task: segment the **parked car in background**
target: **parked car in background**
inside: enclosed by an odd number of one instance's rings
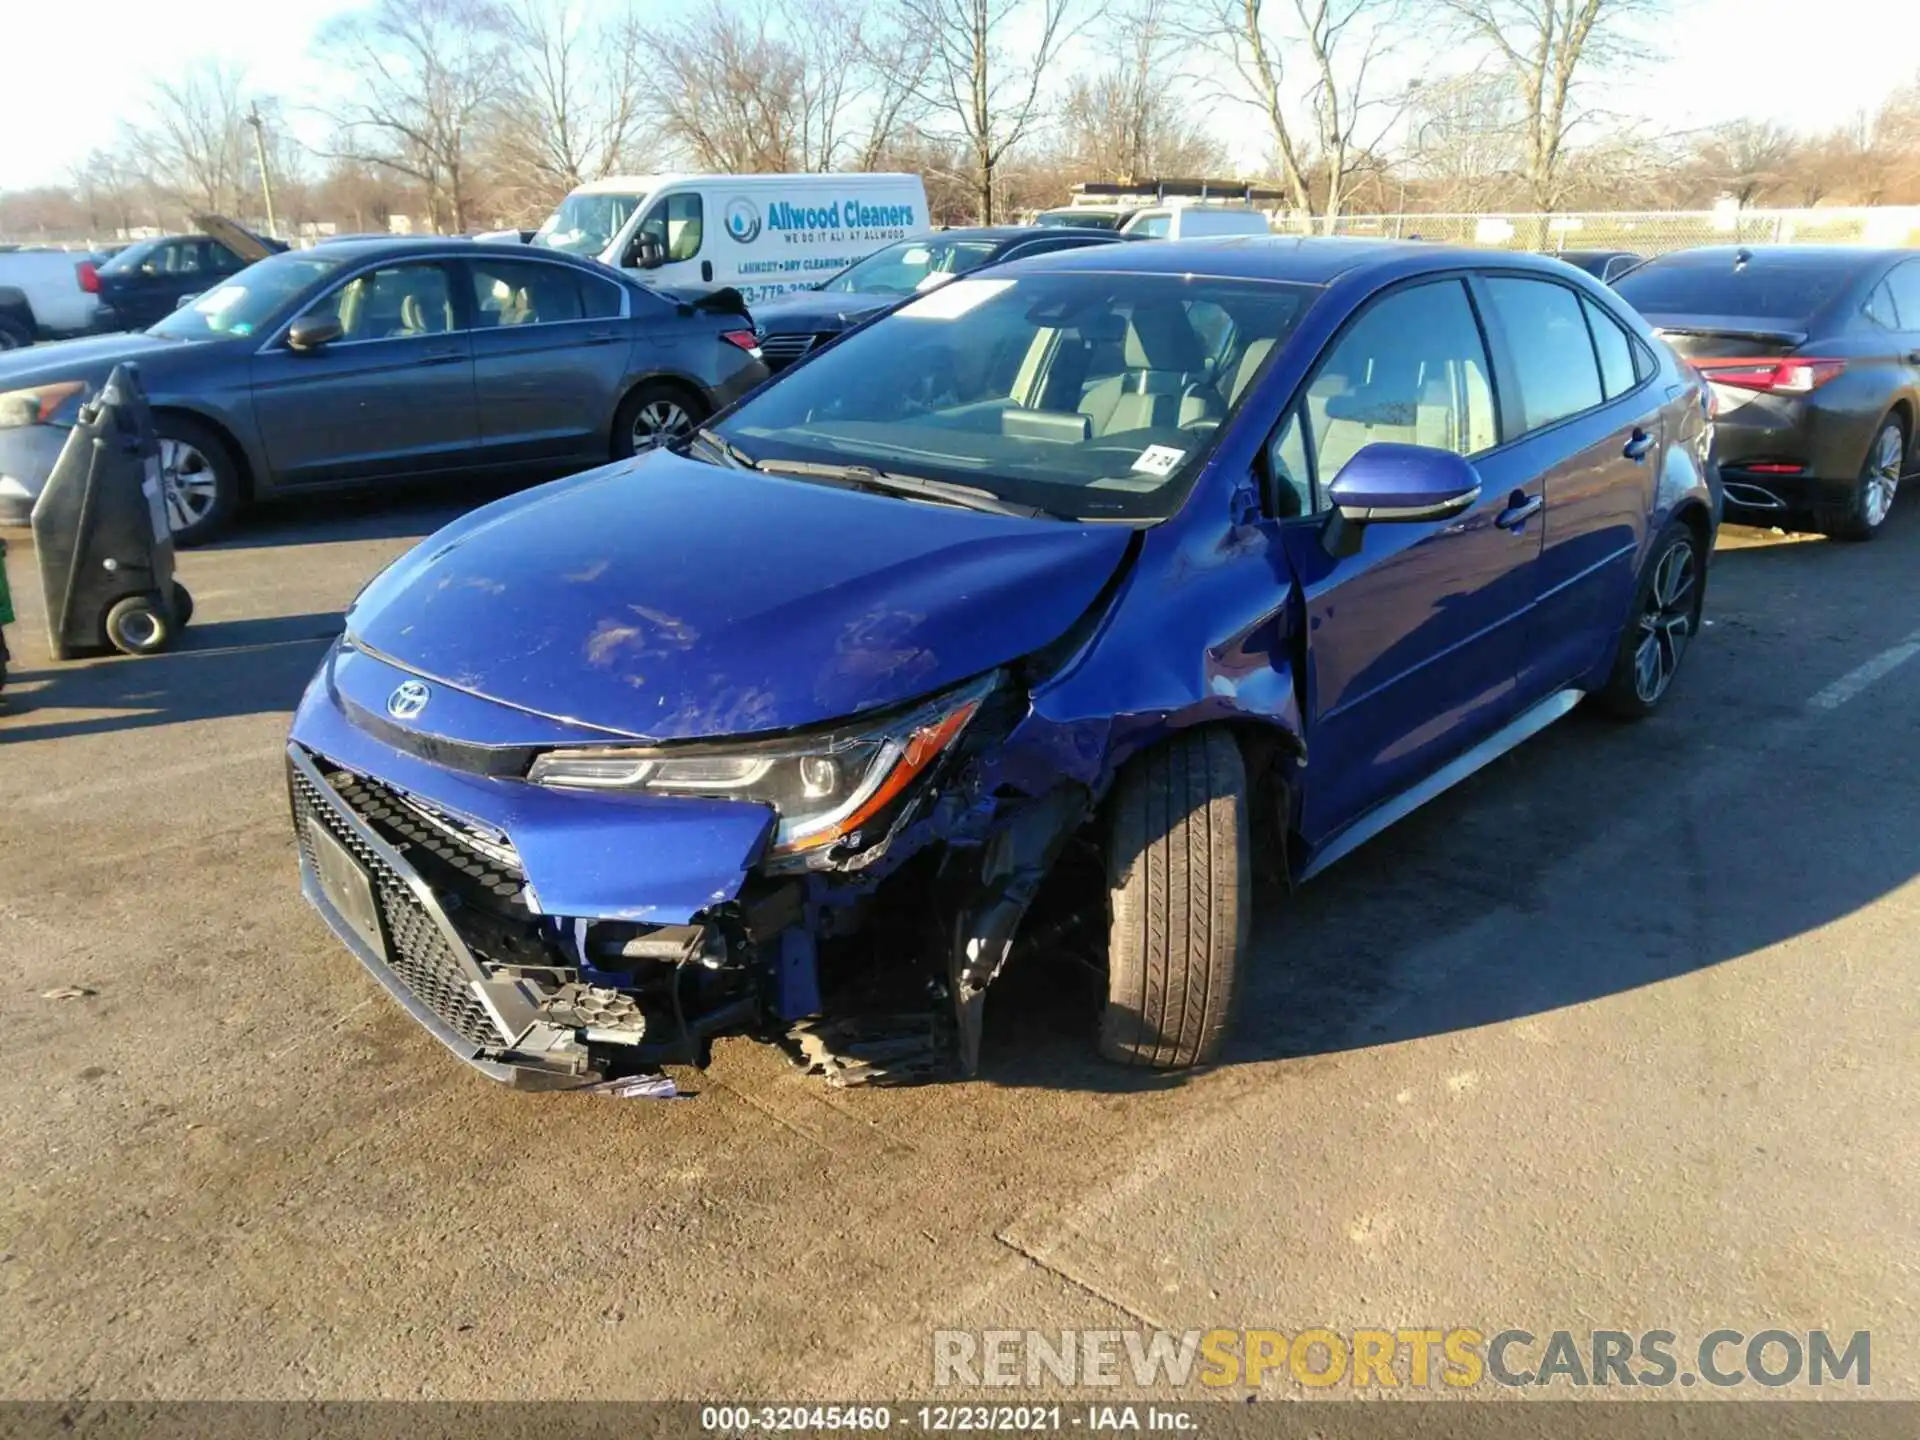
[[[807,288],[884,245],[929,228],[930,214],[921,177],[908,174],[621,175],[591,182],[573,191],[535,233],[532,245],[597,258],[614,267],[644,272],[649,285],[675,293],[733,286],[752,304],[788,291]]]
[[[497,1079],[560,1086],[700,1059],[713,1035],[779,1034],[816,1059],[850,1032],[931,1064],[938,1049],[976,1060],[985,998],[1030,910],[1053,955],[1078,951],[1105,978],[1099,1049],[1129,1066],[1186,1067],[1218,1056],[1247,976],[1257,860],[1304,880],[1590,697],[1628,719],[1660,707],[1699,623],[1714,526],[1699,461],[1700,381],[1600,284],[1540,258],[1355,240],[1104,245],[1009,262],[920,294],[788,370],[686,443],[485,507],[426,540],[366,587],[297,710],[286,757],[304,892],[338,937],[435,1037]],[[899,1020],[940,995],[945,1019]]]
[[[1709,380],[1716,400],[1715,443],[1730,518],[1813,528],[1839,539],[1870,540],[1886,522],[1903,477],[1914,469],[1920,405],[1920,256],[1911,250],[1783,245],[1703,248],[1656,257],[1616,282],[1616,290],[1646,317],[1661,337]]]
[[[51,250],[17,249],[0,253],[0,352],[20,349],[41,340],[89,333],[99,327],[101,314],[96,263],[90,254]]]
[[[77,408],[120,362],[137,363],[159,434],[167,511],[179,543],[192,544],[216,534],[244,501],[278,494],[461,473],[549,475],[605,461],[687,433],[698,420],[756,385],[767,374],[738,295],[720,293],[702,305],[668,299],[589,260],[470,241],[390,238],[274,255],[224,280],[144,333],[78,340],[0,359],[0,510],[18,520],[44,482]]]
[[[1557,258],[1582,270],[1605,283],[1609,284],[1644,261],[1644,257],[1634,252],[1619,250],[1568,250],[1555,253]]]
[[[1119,233],[1127,238],[1185,240],[1237,235],[1266,235],[1271,233],[1271,227],[1265,215],[1252,209],[1204,204],[1151,206],[1134,211],[1119,228]]]
[[[202,293],[256,261],[287,248],[284,243],[255,236],[229,222],[221,222],[207,233],[173,235],[135,242],[97,267],[98,291],[103,308],[98,324],[100,329],[143,330],[170,314],[188,297]],[[214,217],[196,217],[197,222],[205,226]]]
[[[1133,207],[1108,207],[1075,205],[1042,211],[1035,215],[1032,223],[1037,227],[1117,230],[1133,212]]]
[[[882,249],[811,290],[799,291],[763,302],[754,307],[756,329],[768,366],[776,371],[868,317],[904,298],[990,264],[1091,245],[1118,243],[1121,237],[1107,230],[1051,228],[1039,235],[1029,226],[955,228],[897,243]]]

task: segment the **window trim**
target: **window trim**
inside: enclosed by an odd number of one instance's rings
[[[1324,523],[1327,511],[1323,506],[1318,449],[1311,427],[1300,410],[1309,388],[1350,331],[1377,306],[1407,291],[1438,283],[1452,283],[1462,290],[1487,362],[1487,379],[1493,405],[1496,440],[1492,446],[1462,458],[1472,459],[1496,453],[1507,444],[1507,417],[1502,398],[1506,386],[1502,360],[1481,301],[1472,282],[1475,271],[1464,268],[1424,272],[1398,280],[1371,294],[1344,319],[1322,347],[1277,413],[1258,451],[1260,463],[1266,473],[1262,477],[1262,504],[1270,518],[1281,524]],[[1299,412],[1302,445],[1309,467],[1309,509],[1298,516],[1280,516],[1273,502],[1272,486],[1277,482],[1272,472],[1271,455],[1290,413]]]
[[[565,262],[555,262],[543,256],[513,254],[479,259],[470,254],[450,258],[450,262],[462,274],[467,308],[465,330],[476,334],[507,330],[521,333],[549,329],[557,326],[590,324],[609,325],[631,318],[631,293],[625,285]],[[476,269],[489,262],[501,265],[528,265],[566,272],[580,289],[583,314],[579,317],[565,320],[542,320],[505,327],[477,325],[477,297],[474,287]],[[586,286],[595,283],[613,287],[619,295],[619,309],[612,315],[594,316],[586,315]]]
[[[1914,276],[1914,288],[1916,295],[1920,295],[1920,256],[1900,258],[1882,274],[1876,285],[1885,284],[1895,312],[1893,334],[1909,334],[1920,333],[1920,315],[1909,317],[1903,304],[1894,277],[1905,271]]]
[[[1524,410],[1512,415],[1512,436],[1499,448],[1551,432],[1569,424],[1594,415],[1641,392],[1657,378],[1660,367],[1657,360],[1644,376],[1636,363],[1636,384],[1616,397],[1606,397],[1604,373],[1584,309],[1581,313],[1601,397],[1599,402],[1530,429],[1526,428]],[[1473,289],[1483,290],[1485,281],[1493,279],[1520,279],[1555,286],[1573,293],[1577,302],[1583,299],[1600,306],[1611,315],[1612,309],[1581,286],[1536,270],[1517,267],[1477,267],[1471,272]],[[1504,328],[1489,291],[1483,296],[1489,331],[1498,337],[1500,355],[1495,365],[1512,378],[1515,403],[1519,404],[1525,390]],[[1642,343],[1638,335],[1615,314],[1614,318],[1638,349]],[[1508,429],[1503,411],[1503,436]]]
[[[329,298],[363,275],[408,264],[433,264],[448,272],[449,293],[454,305],[458,323],[454,329],[439,333],[447,335],[471,334],[471,303],[452,280],[464,256],[450,253],[388,256],[369,261],[342,275],[337,275],[331,283],[316,292],[286,315],[255,353],[261,356],[290,349],[285,342],[286,335],[295,321],[316,305]],[[340,339],[325,347],[328,351],[372,345],[403,342],[425,338],[420,336],[382,336],[356,340]]]

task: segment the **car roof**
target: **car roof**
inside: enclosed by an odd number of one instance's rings
[[[1140,242],[1076,248],[1009,262],[1008,270],[1075,270],[1147,274],[1178,274],[1322,284],[1359,269],[1391,266],[1408,271],[1439,270],[1496,264],[1566,274],[1566,268],[1550,257],[1418,242],[1348,238],[1236,235],[1193,240]]]
[[[1698,247],[1671,252],[1652,258],[1647,266],[1730,269],[1743,255],[1747,264],[1757,263],[1778,267],[1865,268],[1912,252],[1890,247],[1873,247],[1846,245],[1756,244]]]
[[[483,241],[461,236],[374,236],[332,238],[302,254],[320,253],[354,262],[392,255],[397,257],[436,251],[458,254],[476,253],[503,258],[513,257],[565,264],[612,276],[619,272],[594,260],[543,247],[532,247],[515,240]]]

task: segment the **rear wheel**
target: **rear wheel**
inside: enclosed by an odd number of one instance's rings
[[[32,330],[20,320],[8,315],[0,315],[0,352],[4,352],[24,348],[33,344],[34,338]]]
[[[613,446],[615,458],[626,458],[688,437],[709,412],[706,406],[688,390],[662,382],[647,382],[637,387],[623,402],[615,420]]]
[[[155,417],[162,485],[162,497],[174,544],[185,548],[210,540],[226,527],[238,506],[241,491],[238,466],[223,439],[209,427],[183,416],[165,414]]]
[[[1905,464],[1907,445],[1906,429],[1899,415],[1891,413],[1876,432],[1848,504],[1821,518],[1820,530],[1834,539],[1855,542],[1872,540],[1889,516]]]
[[[1099,1049],[1105,1057],[1128,1065],[1175,1069],[1216,1059],[1229,1031],[1245,965],[1251,910],[1250,818],[1244,761],[1232,735],[1221,729],[1205,729],[1180,736],[1134,761],[1116,786],[1109,805],[1106,848],[1110,906],[1108,994],[1099,1025]]]
[[[1705,558],[1694,530],[1682,521],[1673,521],[1659,534],[1646,562],[1609,680],[1594,698],[1601,708],[1618,719],[1640,719],[1652,713],[1667,695],[1688,645],[1699,629],[1705,594]]]

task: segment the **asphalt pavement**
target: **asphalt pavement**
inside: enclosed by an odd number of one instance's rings
[[[290,708],[361,583],[453,511],[442,501],[279,510],[179,564],[198,611],[178,654],[57,666],[46,662],[26,553],[14,536],[15,675],[0,707],[0,1305],[0,1397],[876,1397],[929,1393],[935,1329],[1378,1327],[1872,1332],[1872,1395],[1919,1397],[1920,1194],[1920,790],[1920,503],[1866,547],[1730,530],[1715,561],[1705,629],[1660,717],[1631,728],[1574,715],[1261,914],[1253,988],[1227,1062],[1190,1077],[1123,1073],[1092,1058],[1086,997],[1036,974],[1009,974],[991,997],[982,1077],[922,1088],[837,1093],[750,1041],[723,1042],[694,1099],[669,1103],[509,1093],[464,1069],[381,992],[300,901],[280,756]]]

